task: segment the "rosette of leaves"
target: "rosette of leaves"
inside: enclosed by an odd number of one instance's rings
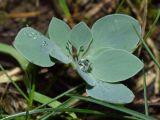
[[[51,21],[48,28],[49,38],[43,35],[34,29],[30,27],[26,27],[20,30],[18,34],[15,39],[14,45],[17,50],[27,59],[32,63],[44,67],[48,67],[52,66],[56,63],[52,58],[56,59],[66,64],[72,64],[79,74],[85,81],[87,85],[86,89],[87,95],[100,100],[109,102],[114,103],[129,103],[134,99],[134,95],[131,90],[124,85],[119,83],[133,76],[143,68],[143,64],[137,57],[132,54],[132,52],[136,47],[139,41],[139,38],[136,33],[135,30],[140,34],[141,32],[141,28],[138,22],[133,18],[129,16],[121,14],[113,14],[111,15],[105,16],[98,20],[94,23],[91,29],[83,22],[81,22],[76,25],[71,29],[65,22],[54,17]],[[132,29],[134,25],[135,29]]]

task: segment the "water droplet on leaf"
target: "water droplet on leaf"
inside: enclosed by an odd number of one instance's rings
[[[33,32],[30,32],[28,35],[28,36],[33,38],[34,40],[37,39],[37,33]]]
[[[29,37],[32,37],[32,34],[28,34]]]
[[[91,70],[91,64],[89,60],[87,59],[81,59],[78,64],[80,65],[80,69],[84,72],[90,72]]]
[[[36,35],[35,37],[34,35],[33,39],[37,39]]]
[[[42,42],[42,47],[44,47],[48,46],[47,42],[45,41]]]

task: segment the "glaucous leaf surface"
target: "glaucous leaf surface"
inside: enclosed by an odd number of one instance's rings
[[[71,31],[70,37],[70,41],[71,43],[77,50],[78,52],[80,49],[80,47],[83,47],[84,51],[86,50],[90,43],[92,39],[92,35],[90,30],[87,25],[83,22],[78,23],[80,24],[75,25]]]
[[[41,66],[46,67],[53,66],[54,64],[54,63],[50,58],[50,54],[49,56],[51,49],[52,51],[52,46],[49,39],[34,29],[30,27],[26,27],[22,29],[21,29],[19,33],[17,35],[14,42],[14,47],[28,60],[32,63]]]
[[[90,96],[96,99],[98,99],[104,101],[110,102],[113,103],[117,103],[121,104],[124,103],[128,103],[132,102],[134,98],[134,93],[133,95],[132,91],[122,84],[114,84],[103,82],[98,82],[97,81],[96,86],[92,87],[88,86],[86,90],[86,91],[89,97]]]
[[[70,54],[67,53],[69,53],[67,49],[66,50],[67,43],[69,40],[70,32],[71,30],[69,26],[63,21],[54,17],[53,17],[49,25],[49,26],[48,30],[50,39],[54,41],[61,50],[59,51],[62,51],[66,56]],[[67,61],[63,61],[66,63],[70,62],[69,61],[68,59]]]
[[[70,56],[65,55],[63,51],[62,53],[62,51],[59,47],[59,45],[58,47],[54,41],[51,41],[52,45],[51,43],[52,47],[52,50],[50,52],[50,56],[51,56],[56,59],[66,64],[70,63],[71,61],[69,57]]]
[[[133,26],[134,26],[138,33],[141,34],[141,28],[138,22],[133,18],[127,15],[119,14],[111,14],[113,15],[108,15],[96,21],[93,25],[91,30],[93,38],[93,43],[92,41],[91,47],[89,51],[88,55],[90,55],[99,49],[107,47],[119,49],[122,49],[131,52],[135,49],[136,46],[139,41],[139,38],[135,32],[133,28]]]
[[[89,73],[87,73],[81,70],[79,66],[77,64],[77,69],[76,69],[80,76],[84,79],[87,84],[91,86],[95,86],[97,81],[95,81],[97,80],[93,77],[94,76]]]
[[[95,54],[90,60],[92,66],[92,70],[91,73],[96,79],[107,82],[117,82],[125,80],[131,77],[141,70],[143,66],[143,63],[135,56],[128,52],[124,50],[116,49],[104,49],[100,52]]]

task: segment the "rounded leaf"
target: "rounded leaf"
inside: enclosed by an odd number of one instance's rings
[[[79,51],[81,47],[85,50],[84,51],[86,50],[90,43],[92,39],[92,35],[90,30],[87,25],[83,22],[80,22],[80,23],[74,26],[71,32],[70,37],[70,41],[73,46],[78,50],[76,51]]]
[[[134,98],[134,93],[133,95],[132,91],[122,84],[114,84],[103,82],[98,82],[97,81],[96,86],[92,87],[88,86],[86,90],[86,91],[88,95],[89,96],[90,96],[96,99],[112,103],[117,103],[119,104],[128,103],[132,102]]]
[[[92,69],[91,73],[96,79],[107,82],[116,82],[125,80],[133,76],[143,68],[143,64],[137,57],[126,51],[118,49],[103,49],[102,51],[97,54],[96,52],[91,59],[90,57],[91,66],[92,64]]]
[[[40,66],[45,67],[53,66],[55,62],[51,61],[49,54],[52,48],[51,44],[49,39],[41,34],[37,31],[30,27],[26,27],[22,29],[21,29],[19,33],[17,35],[14,42],[14,47],[28,60],[32,63]]]
[[[93,40],[93,41],[90,47],[88,55],[89,55],[92,53],[93,53],[99,49],[107,47],[118,49],[122,49],[131,52],[135,49],[136,46],[139,41],[139,38],[133,28],[133,25],[139,34],[141,33],[141,29],[140,25],[137,20],[127,15],[119,14],[111,14],[113,15],[108,15],[96,21],[92,27],[91,32],[92,32]]]
[[[67,59],[67,55],[69,55],[69,53],[67,49],[66,50],[67,44],[67,43],[69,40],[70,31],[71,31],[70,27],[63,21],[54,17],[53,17],[49,25],[49,26],[48,30],[50,39],[53,40],[60,49],[60,51],[61,51],[65,54],[62,56],[66,55],[66,59],[65,57],[66,60],[64,60],[61,62],[67,63],[71,62],[69,61],[71,60]]]
[[[58,47],[54,41],[51,41],[52,45],[52,50],[50,52],[50,56],[51,56],[56,59],[66,64],[70,63],[71,61],[68,56],[65,55],[59,47],[59,45]]]

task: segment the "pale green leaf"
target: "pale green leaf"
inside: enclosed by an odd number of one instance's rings
[[[97,53],[94,54],[92,58],[90,58],[91,66],[92,64],[92,69],[91,73],[96,79],[101,80],[107,82],[116,82],[125,80],[133,76],[141,70],[143,66],[143,64],[137,57],[126,51],[118,49],[103,49],[101,52]]]
[[[50,52],[50,57],[51,55],[54,59],[55,58],[60,61],[66,64],[70,63],[71,61],[68,55],[67,57],[64,53],[63,51],[62,53],[62,49],[59,48],[59,45],[58,47],[54,41],[51,41],[52,45],[52,50]]]
[[[67,49],[66,50],[67,44],[67,43],[69,40],[70,31],[71,31],[69,26],[63,21],[54,17],[53,17],[49,25],[48,31],[50,39],[53,40],[56,44],[66,56],[70,54],[69,53]],[[69,62],[69,60],[67,61],[65,61],[65,63]]]
[[[80,49],[81,48],[85,50],[83,51],[85,51],[91,42],[92,40],[92,35],[90,30],[87,25],[83,22],[80,22],[80,23],[73,27],[73,28],[70,35],[70,40],[71,44],[77,49],[78,52]]]
[[[141,28],[137,20],[127,15],[119,14],[111,14],[113,15],[108,15],[96,21],[92,27],[91,32],[92,30],[93,41],[91,45],[89,50],[88,55],[90,55],[99,49],[107,47],[111,48],[122,49],[131,52],[135,49],[136,46],[139,41],[139,38],[134,31],[133,27],[132,26],[134,25],[136,29],[139,34],[141,33]]]
[[[122,84],[114,84],[103,82],[98,82],[97,81],[96,86],[92,87],[88,86],[86,91],[88,95],[89,96],[90,96],[96,99],[112,103],[119,103],[117,104],[129,103],[133,101],[134,97],[134,95],[131,90],[130,90],[125,86]]]
[[[17,35],[14,42],[14,47],[28,60],[32,63],[33,63],[40,66],[46,67],[53,66],[55,62],[51,61],[49,54],[52,48],[52,46],[49,39],[37,31],[30,27],[26,27],[22,29],[21,29],[19,33]]]

